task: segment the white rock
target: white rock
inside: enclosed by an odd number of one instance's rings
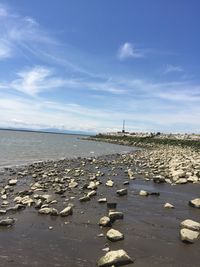
[[[112,180],[108,180],[106,183],[107,186],[109,187],[113,187],[114,182]]]
[[[12,186],[17,184],[18,180],[16,179],[12,179],[10,180],[9,180],[8,184]]]
[[[70,206],[67,207],[60,212],[60,214],[62,217],[70,215],[73,213],[72,207]]]
[[[102,217],[99,221],[99,225],[102,226],[107,227],[105,226],[110,226],[111,222],[110,223],[110,218],[106,216]]]
[[[199,236],[199,232],[191,230],[184,228],[180,230],[181,240],[184,242],[188,242],[193,243],[197,240]]]
[[[107,199],[106,198],[102,198],[97,201],[100,203],[106,203],[107,201]]]
[[[197,198],[189,201],[189,205],[196,208],[200,208],[200,198]]]
[[[91,196],[95,196],[96,194],[96,192],[97,191],[93,190],[91,191],[86,195],[90,198]]]
[[[200,223],[192,220],[191,219],[187,219],[183,221],[182,221],[180,225],[181,227],[196,231],[200,231]]]
[[[185,178],[181,178],[179,179],[174,183],[179,184],[186,184],[188,180]]]
[[[49,215],[47,214],[52,215],[58,215],[58,211],[54,208],[50,208],[46,207],[47,208],[41,208],[38,212],[41,214]]]
[[[120,266],[132,263],[134,262],[128,255],[124,250],[120,249],[120,250],[111,251],[106,253],[103,257],[101,257],[97,263],[97,266],[100,267],[118,266]]]
[[[164,208],[174,208],[174,206],[173,205],[169,203],[165,203],[164,206]]]
[[[122,240],[124,239],[124,235],[120,232],[119,231],[114,229],[110,229],[106,234],[106,237],[111,241],[117,241]]]
[[[140,190],[139,195],[142,196],[148,196],[148,192],[144,190]]]

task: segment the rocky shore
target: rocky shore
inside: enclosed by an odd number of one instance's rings
[[[8,168],[1,171],[1,188],[0,233],[2,241],[0,247],[2,252],[0,266],[35,266],[110,266],[120,266],[129,264],[129,266],[200,266],[198,261],[200,250],[199,242],[200,222],[200,156],[199,152],[190,148],[169,146],[157,146],[150,149],[143,149],[128,154],[103,156],[96,158],[80,158],[71,160],[47,161],[16,168]]]

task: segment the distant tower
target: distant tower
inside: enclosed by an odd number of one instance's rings
[[[125,133],[125,120],[123,120],[123,124],[122,133]]]

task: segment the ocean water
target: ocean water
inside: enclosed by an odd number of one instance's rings
[[[17,165],[32,163],[37,161],[67,158],[86,157],[105,155],[116,153],[124,153],[132,151],[137,148],[131,147],[92,141],[82,140],[83,136],[77,135],[70,135],[58,134],[46,133],[30,132],[18,131],[0,130],[0,167],[12,166]]]

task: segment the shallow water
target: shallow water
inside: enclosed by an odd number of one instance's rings
[[[132,147],[118,145],[84,140],[80,139],[84,136],[62,134],[42,133],[34,132],[14,131],[0,130],[0,167],[11,166],[15,165],[31,163],[35,161],[57,159],[65,158],[84,157],[106,155],[116,153],[120,153],[129,152],[135,149]]]

